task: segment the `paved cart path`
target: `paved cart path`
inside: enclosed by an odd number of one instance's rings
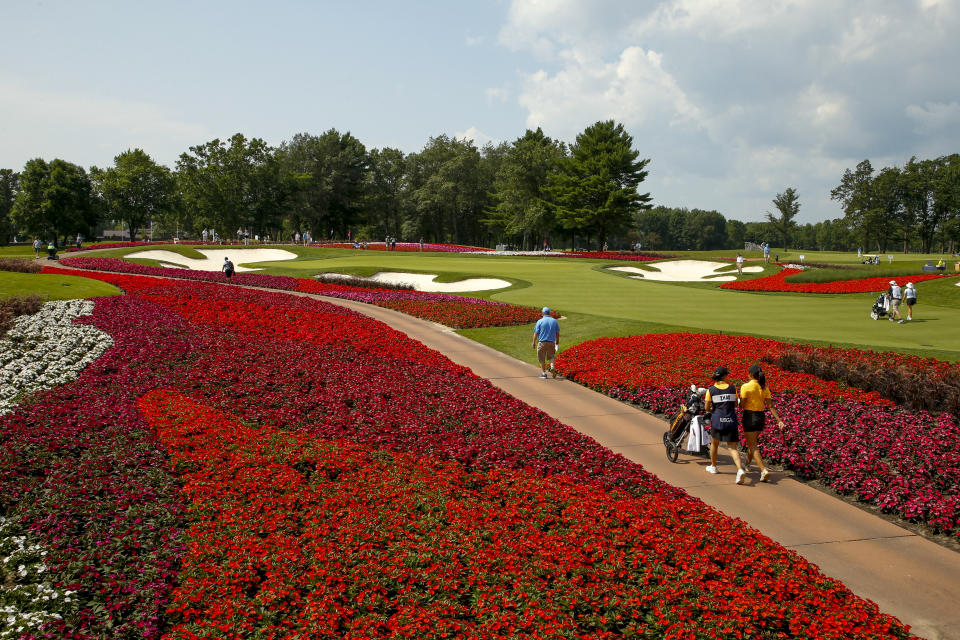
[[[913,633],[931,640],[960,639],[960,554],[786,476],[772,472],[768,483],[759,483],[757,472],[751,473],[745,485],[735,486],[732,462],[720,457],[721,473],[715,476],[705,473],[706,460],[682,454],[675,465],[666,459],[661,437],[668,424],[651,415],[567,380],[540,379],[538,368],[456,334],[448,328],[385,308],[333,298],[322,298],[377,319],[440,352],[511,395],[539,409],[641,465],[669,483],[683,489],[730,516],[737,517],[819,566],[824,573],[840,580],[857,594],[875,601],[884,612],[894,615],[912,627]]]

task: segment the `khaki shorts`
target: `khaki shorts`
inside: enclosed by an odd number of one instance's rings
[[[542,341],[538,343],[537,350],[538,360],[541,364],[548,360],[550,361],[554,360],[556,350],[555,349],[555,343],[551,341]]]

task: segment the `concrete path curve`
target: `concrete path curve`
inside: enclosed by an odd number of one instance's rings
[[[513,396],[541,410],[650,470],[668,483],[681,488],[728,515],[742,519],[771,538],[816,564],[824,573],[838,579],[856,593],[877,603],[879,607],[912,627],[913,633],[929,640],[960,639],[960,554],[791,478],[772,471],[769,483],[758,483],[758,474],[753,472],[745,485],[735,486],[732,462],[720,456],[721,474],[706,474],[704,459],[681,455],[676,465],[666,460],[661,436],[668,425],[656,417],[570,381],[538,378],[539,369],[454,333],[450,328],[387,309],[341,299],[322,297],[325,301],[344,306],[379,320],[438,351]]]

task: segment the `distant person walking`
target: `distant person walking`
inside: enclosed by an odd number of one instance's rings
[[[42,243],[39,238],[40,237],[35,237],[33,243],[33,247],[35,251],[35,255],[36,259],[39,259],[39,254],[42,249]]]
[[[776,420],[779,427],[783,428],[784,424],[771,404],[771,393],[767,385],[765,375],[759,364],[752,364],[749,369],[750,380],[739,389],[742,412],[743,428],[748,447],[747,460],[747,469],[754,460],[760,469],[760,482],[766,482],[769,472],[762,460],[757,447],[759,434],[765,427],[765,412],[768,408]]]
[[[705,468],[707,472],[713,474],[718,474],[717,463],[719,444],[724,442],[737,469],[736,484],[742,484],[745,474],[738,449],[739,439],[738,420],[736,410],[739,403],[739,396],[736,388],[725,380],[729,373],[725,367],[720,366],[715,369],[713,376],[714,384],[709,387],[705,396],[705,411],[712,412],[711,419],[711,445],[710,454],[711,464]]]
[[[892,279],[888,291],[890,298],[890,312],[888,317],[891,322],[895,321],[894,315],[897,321],[902,324],[904,322],[899,311],[902,299],[902,288]]]
[[[230,281],[234,273],[235,268],[233,263],[225,256],[223,265],[222,266],[222,271],[225,276],[227,281]]]
[[[738,253],[736,259],[736,264],[737,268],[738,276],[743,276],[743,267],[744,259],[742,254]]]
[[[551,311],[549,307],[542,307],[542,317],[535,323],[532,346],[537,350],[537,355],[542,371],[540,378],[548,378],[548,365],[553,378],[558,377],[554,364],[560,333],[558,321],[551,316]]]
[[[770,262],[770,248],[769,243],[764,242],[763,247],[763,252],[765,264]]]
[[[912,282],[908,282],[903,290],[904,303],[907,305],[907,321],[912,321],[912,310],[917,301],[917,291]]]

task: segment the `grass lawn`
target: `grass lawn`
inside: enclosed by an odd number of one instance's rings
[[[60,300],[101,296],[119,295],[123,293],[114,286],[99,281],[81,277],[46,274],[29,274],[0,271],[0,298],[6,298],[16,295],[37,295],[48,300]]]
[[[610,264],[637,265],[626,261],[473,255],[437,253],[331,250],[308,247],[284,247],[296,252],[298,260],[262,264],[266,273],[304,277],[331,271],[368,275],[384,270],[439,274],[446,281],[470,277],[499,277],[514,283],[510,288],[468,295],[534,307],[551,305],[569,318],[562,323],[565,346],[603,335],[623,335],[666,330],[718,331],[882,350],[898,350],[960,361],[960,287],[953,286],[959,279],[917,284],[920,297],[913,323],[902,325],[869,319],[869,311],[876,294],[828,295],[741,292],[716,289],[717,283],[669,283],[635,280],[602,268]],[[528,327],[463,331],[465,335],[527,360],[531,358]],[[857,264],[856,253],[806,252],[806,262]],[[686,260],[736,256],[736,251],[675,253]],[[901,269],[908,258],[918,266],[941,256],[898,255],[893,263]],[[121,256],[135,249],[116,249],[97,254]],[[780,259],[799,259],[798,254],[781,252]],[[232,248],[242,262],[242,248]]]

